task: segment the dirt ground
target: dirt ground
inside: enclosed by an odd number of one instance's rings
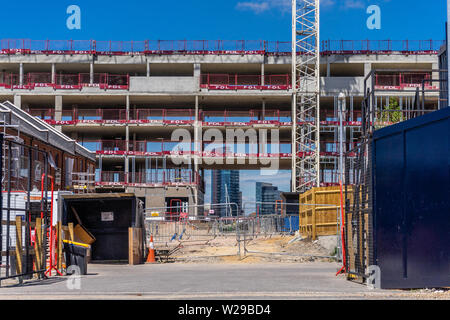
[[[181,248],[170,257],[177,261],[181,261],[191,263],[243,263],[280,262],[284,263],[301,262],[326,261],[334,261],[329,258],[323,258],[330,256],[330,252],[320,246],[317,242],[313,242],[309,240],[304,240],[288,243],[296,237],[294,236],[286,236],[260,237],[245,241],[245,247],[243,241],[240,242],[241,247],[240,249],[241,255],[239,255],[239,243],[235,237],[219,237],[209,241],[186,241],[177,243]]]

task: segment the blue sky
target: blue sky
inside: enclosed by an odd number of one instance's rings
[[[22,1],[5,1],[2,5],[3,14],[0,23],[0,38],[29,38],[39,40],[43,39],[114,40],[159,40],[186,39],[190,40],[215,39],[235,40],[240,39],[290,41],[290,0],[205,0],[139,1],[135,0],[119,1],[104,0],[90,1],[83,0],[37,1],[22,0]],[[404,40],[433,39],[440,40],[444,38],[444,28],[446,0],[419,1],[415,0],[322,0],[321,23],[321,39],[387,39]],[[381,30],[367,30],[366,23],[368,16],[366,10],[371,3],[381,7]],[[66,26],[67,7],[74,4],[81,8],[81,30],[68,30]]]
[[[91,39],[100,40],[218,40],[253,40],[290,41],[291,31],[290,0],[177,0],[167,1],[155,0],[139,1],[135,0],[119,1],[104,0],[38,1],[21,0],[23,1],[3,1],[2,6],[2,17],[0,21],[0,38],[28,38],[38,40],[48,39],[61,40],[68,39],[87,40]],[[432,0],[426,1],[408,0],[321,0],[321,39],[341,40],[346,39],[401,40],[444,39],[444,29],[446,6],[446,0]],[[282,191],[289,191],[290,175],[288,171],[281,172],[276,178],[259,176],[257,171],[242,171],[241,176],[241,188],[243,192],[244,200],[254,200],[254,187],[256,181],[267,181],[279,186]],[[68,16],[66,12],[68,5],[78,5],[81,9],[81,30],[70,30],[65,26]],[[369,30],[365,24],[369,16],[366,12],[368,5],[378,5],[381,10],[381,30]],[[207,189],[206,199],[209,199],[210,177],[208,173],[206,177]]]

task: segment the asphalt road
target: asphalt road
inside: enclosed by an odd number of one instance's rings
[[[279,264],[275,263],[253,264],[176,264],[141,265],[137,266],[119,265],[103,265],[89,264],[87,276],[81,276],[78,289],[77,281],[68,277],[54,277],[41,281],[33,281],[20,286],[12,286],[6,287],[4,282],[0,291],[0,299],[158,299],[195,300],[264,299],[278,300],[293,299],[397,299],[412,298],[409,294],[397,291],[371,290],[365,286],[348,281],[342,276],[335,277],[339,265],[332,263],[305,263]]]

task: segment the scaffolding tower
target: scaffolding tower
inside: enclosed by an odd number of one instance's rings
[[[311,188],[320,186],[320,70],[320,0],[292,0],[292,80],[293,84],[292,109],[293,128],[292,133],[293,148],[292,157],[292,192],[305,192]]]

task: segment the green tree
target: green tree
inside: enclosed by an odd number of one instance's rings
[[[390,105],[386,105],[381,113],[381,117],[378,119],[383,122],[397,123],[403,121],[403,118],[401,110],[399,104],[398,98],[392,97],[390,97],[389,104]]]

